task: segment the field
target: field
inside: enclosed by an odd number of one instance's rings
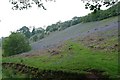
[[[92,70],[95,70],[99,72],[101,71],[102,73],[102,75],[107,75],[112,79],[118,77],[119,77],[118,73],[118,50],[117,52],[118,46],[118,40],[117,42],[118,36],[118,30],[117,32],[118,24],[117,26],[118,21],[117,17],[113,17],[108,19],[96,22],[85,23],[81,23],[64,30],[65,31],[56,32],[41,40],[35,43],[32,43],[31,45],[33,50],[31,52],[25,53],[18,55],[7,57],[3,57],[2,61],[4,62],[2,63],[14,63],[25,64],[25,65],[37,68],[41,71],[45,71],[43,70],[50,71],[48,70],[55,71],[61,71],[65,72],[72,73],[84,74],[91,73]],[[17,75],[12,77],[23,77],[26,75],[19,74],[21,73],[17,73]],[[9,75],[13,73],[9,70],[5,69],[3,73],[6,77],[6,72],[10,71]],[[100,76],[96,76],[94,77],[98,77]]]

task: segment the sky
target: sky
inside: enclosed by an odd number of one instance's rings
[[[78,17],[86,15],[91,12],[89,11],[91,10],[85,9],[84,3],[79,0],[56,0],[56,2],[45,2],[44,5],[47,9],[48,10],[44,10],[41,8],[39,8],[35,5],[31,8],[27,10],[21,10],[23,11],[15,10],[11,10],[12,6],[9,2],[9,0],[1,0],[0,3],[0,37],[4,37],[9,36],[9,35],[11,31],[15,31],[19,29],[24,26],[30,27],[31,25],[31,27],[35,26],[36,28],[41,27],[46,28],[46,26],[50,25],[59,21],[63,21],[61,22],[72,19],[74,16],[78,16]]]

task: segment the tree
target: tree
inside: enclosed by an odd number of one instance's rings
[[[40,27],[41,28],[36,28],[34,27],[31,34],[32,34],[32,36],[36,34],[42,34],[46,31],[44,29]]]
[[[39,27],[40,28],[36,28],[36,34],[41,34],[45,32],[45,30],[43,28]]]
[[[34,27],[32,31],[32,35],[35,35],[36,34],[35,27]]]
[[[24,26],[18,30],[17,31],[24,34],[27,38],[30,38],[31,37],[31,33],[28,27]]]
[[[79,23],[80,23],[80,17],[76,17],[76,16],[72,18],[71,25],[75,25]]]
[[[80,1],[86,2],[85,7],[85,9],[89,9],[93,11],[95,13],[100,10],[101,10],[102,5],[103,6],[107,6],[106,7],[112,6],[117,3],[118,3],[118,0],[82,0]],[[90,3],[91,2],[93,3]]]
[[[46,9],[44,6],[42,1],[44,0],[10,0],[9,2],[13,5],[12,9],[15,10],[22,10],[31,8],[34,4],[38,7],[41,8],[42,7],[45,11]],[[54,1],[55,3],[55,0],[45,0],[46,2],[50,1]]]
[[[44,7],[43,1],[45,2],[52,1],[56,2],[56,0],[10,0],[8,1],[13,5],[12,9],[15,10],[22,10],[31,8],[34,4],[35,5],[40,8],[42,7],[45,11],[46,10],[45,5]],[[80,1],[86,2],[85,7],[85,9],[89,9],[95,12],[101,9],[102,6],[107,6],[105,7],[111,6],[117,3],[119,1],[117,0],[82,0]]]
[[[95,13],[93,12],[88,14],[88,15],[81,17],[80,22],[89,22],[102,20],[107,18],[120,15],[120,10],[118,10],[120,6],[120,2],[118,2],[118,3],[109,8],[110,9],[104,10],[100,10]]]
[[[30,49],[31,51],[31,48],[27,39],[23,34],[16,32],[18,33],[12,32],[10,36],[5,38],[3,41],[3,48],[2,46],[4,53],[3,55],[5,56],[9,56],[13,55],[18,54],[29,51]]]

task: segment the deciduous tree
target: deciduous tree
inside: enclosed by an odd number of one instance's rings
[[[5,56],[9,56],[13,55],[18,54],[29,51],[30,49],[31,51],[31,48],[27,39],[23,34],[19,33],[12,32],[10,36],[5,38],[3,41],[3,46],[2,46],[4,53],[3,55]]]

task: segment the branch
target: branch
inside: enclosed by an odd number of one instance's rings
[[[9,0],[9,2],[13,5],[12,9],[15,10],[22,10],[31,8],[34,4],[38,7],[42,8],[41,7],[45,10],[46,10],[46,9],[44,5],[43,6],[42,0]],[[50,1],[54,1],[55,3],[55,0],[45,0],[46,2]]]

